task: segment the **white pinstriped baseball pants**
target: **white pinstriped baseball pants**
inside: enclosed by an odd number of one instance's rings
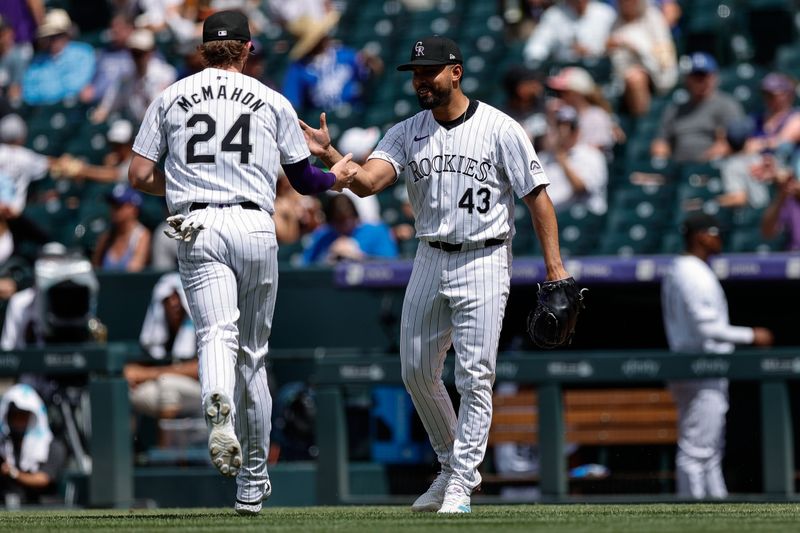
[[[706,498],[723,499],[727,497],[728,493],[722,470],[725,442],[726,415],[728,408],[728,379],[677,380],[669,383],[669,387],[678,409],[678,447],[676,455],[676,491],[678,496],[684,498],[702,499]]]
[[[508,244],[460,252],[446,252],[420,243],[405,296],[401,321],[400,349],[403,380],[426,430],[443,471],[452,471],[453,479],[471,491],[481,483],[481,477],[477,469],[484,459],[492,413],[492,394],[500,332],[509,292],[511,269],[511,250]],[[455,383],[461,399],[457,415],[441,378],[446,354],[451,344],[455,350]]]
[[[234,401],[234,428],[242,446],[243,464],[237,477],[237,498],[244,501],[260,501],[268,481],[267,458],[271,426],[272,401],[268,385],[265,363],[271,329],[278,282],[277,245],[272,217],[265,211],[243,209],[239,206],[211,207],[191,212],[188,218],[200,221],[205,227],[192,242],[181,242],[178,251],[179,270],[196,330],[199,361],[199,372],[203,401],[211,391],[219,389]]]

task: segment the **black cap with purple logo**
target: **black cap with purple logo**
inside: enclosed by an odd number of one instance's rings
[[[448,38],[434,35],[416,41],[412,47],[410,61],[397,67],[398,71],[407,71],[417,67],[435,66],[457,64],[463,64],[463,57],[457,44],[452,40]]]

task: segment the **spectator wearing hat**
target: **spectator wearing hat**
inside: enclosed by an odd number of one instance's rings
[[[730,324],[728,306],[724,291],[714,272],[708,264],[709,258],[722,250],[722,237],[720,223],[712,216],[700,212],[688,216],[680,228],[684,236],[685,253],[675,259],[663,280],[661,288],[661,300],[664,325],[670,351],[680,353],[727,355],[733,353],[736,345],[770,346],[773,342],[773,335],[767,328],[734,326]],[[676,483],[678,497],[701,499],[707,498],[722,499],[728,496],[722,469],[725,437],[725,417],[728,410],[728,380],[724,378],[671,381],[669,387],[678,409],[678,448],[676,456]]]
[[[790,77],[778,72],[773,72],[764,77],[761,84],[764,106],[764,112],[757,115],[751,139],[747,142],[747,150],[751,152],[760,152],[778,150],[786,150],[793,151],[795,146],[800,140],[800,114],[794,105],[795,97],[795,82]],[[791,146],[781,146],[787,143]]]
[[[47,12],[43,22],[37,29],[38,50],[23,76],[22,85],[22,98],[27,105],[44,105],[57,103],[67,98],[77,98],[82,89],[92,81],[96,65],[95,51],[91,45],[71,40],[72,21],[66,11],[59,9],[54,9]]]
[[[547,85],[558,93],[558,99],[549,104],[555,109],[564,104],[573,108],[578,113],[579,121],[580,140],[601,150],[609,157],[614,145],[618,141],[623,141],[624,135],[615,124],[611,114],[611,106],[605,99],[589,73],[581,67],[565,67],[555,76],[548,78]]]
[[[580,140],[580,121],[576,110],[569,106],[563,106],[556,112],[553,149],[540,154],[541,163],[550,181],[548,193],[557,212],[563,211],[577,203],[585,205],[590,213],[602,216],[607,210],[607,202],[606,191],[608,179],[607,164],[602,152],[595,147]]]
[[[684,81],[685,87],[689,95],[688,101],[681,103],[672,102],[662,114],[660,127],[651,145],[651,155],[656,158],[671,158],[677,162],[705,162],[725,156],[730,150],[725,137],[728,124],[743,117],[744,112],[741,106],[732,96],[718,91],[717,64],[712,56],[703,52],[696,52],[689,57],[689,69]]]
[[[22,90],[22,80],[32,56],[32,50],[30,46],[15,43],[15,32],[7,19],[0,17],[0,98],[4,99],[6,105],[10,104],[15,106],[20,103]]]
[[[139,209],[142,203],[142,197],[137,191],[125,184],[120,184],[115,186],[108,196],[108,200],[111,211],[110,218],[111,226],[109,230],[99,236],[92,262],[95,267],[110,270],[137,272],[143,270],[149,261],[151,235],[149,230],[139,221]]]
[[[678,78],[678,71],[676,51],[669,26],[661,11],[648,0],[617,0],[619,15],[613,27],[607,44],[615,76],[624,86],[624,99],[627,110],[633,116],[645,115],[649,109],[653,90],[659,94],[664,94],[675,86]]]
[[[338,12],[332,11],[323,19],[306,18],[298,20],[290,30],[297,36],[297,41],[289,53],[291,62],[285,75],[282,93],[299,113],[313,109],[320,109],[328,111],[347,105],[359,108],[363,105],[364,93],[364,85],[372,76],[381,74],[383,67],[382,61],[377,57],[363,50],[359,52],[354,49],[333,41],[329,35],[339,19]]]
[[[616,18],[615,10],[605,3],[595,0],[563,0],[545,10],[539,23],[531,34],[525,45],[523,56],[526,61],[539,63],[550,60],[561,62],[572,62],[585,58],[598,58],[606,55],[606,46],[611,28]]]
[[[141,122],[148,107],[152,100],[177,79],[177,71],[156,52],[154,33],[147,29],[137,29],[131,33],[127,41],[127,47],[133,60],[134,69],[128,77],[119,81],[119,90],[113,102],[108,102],[104,100],[92,114],[92,120],[97,123],[104,122],[113,112],[120,111],[137,122]]]

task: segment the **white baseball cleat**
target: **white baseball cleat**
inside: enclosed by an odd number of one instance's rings
[[[445,492],[444,501],[437,513],[471,513],[470,499],[470,495],[466,489],[458,482],[449,483]]]
[[[427,491],[417,498],[411,506],[411,510],[415,512],[435,512],[439,510],[445,497],[445,492],[452,473],[442,471],[436,477]]]
[[[206,421],[210,427],[208,446],[209,452],[212,462],[222,475],[233,477],[237,475],[238,471],[242,464],[242,455],[241,446],[236,436],[231,419],[231,402],[225,394],[219,391],[214,391],[207,397],[204,407]]]
[[[267,500],[270,496],[272,491],[271,483],[267,481],[266,489],[264,495],[260,501],[253,502],[249,503],[236,499],[234,508],[236,513],[243,516],[251,516],[258,515],[262,509],[262,502]]]

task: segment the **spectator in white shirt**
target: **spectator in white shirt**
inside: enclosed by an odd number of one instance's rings
[[[774,339],[769,329],[732,326],[729,321],[728,306],[724,291],[716,276],[707,263],[711,256],[720,252],[722,247],[719,222],[713,217],[700,211],[687,217],[681,228],[684,235],[686,253],[676,259],[662,282],[661,297],[664,324],[670,351],[683,353],[731,354],[736,344],[749,344],[757,346],[770,346]],[[725,418],[728,408],[728,381],[725,377],[676,381],[670,382],[669,386],[678,408],[678,448],[676,457],[677,491],[679,497],[699,499],[728,497],[721,466],[725,432]]]
[[[550,181],[547,191],[557,212],[566,210],[575,203],[583,203],[592,214],[601,215],[607,211],[606,191],[608,178],[606,161],[602,153],[596,148],[580,141],[580,127],[577,113],[573,107],[563,106],[556,112],[556,129],[552,151],[542,152],[540,156],[542,165]]]
[[[624,99],[627,110],[631,115],[638,116],[644,115],[649,110],[652,92],[663,94],[672,89],[678,80],[677,55],[669,26],[660,10],[651,4],[650,0],[618,0],[619,16],[612,29],[611,36],[607,44],[616,77],[624,86]]]
[[[614,9],[607,4],[594,0],[563,0],[547,9],[525,45],[523,53],[525,60],[531,62],[540,62],[551,60],[562,62],[571,62],[584,58],[601,58],[606,52],[606,43],[616,16]]]

